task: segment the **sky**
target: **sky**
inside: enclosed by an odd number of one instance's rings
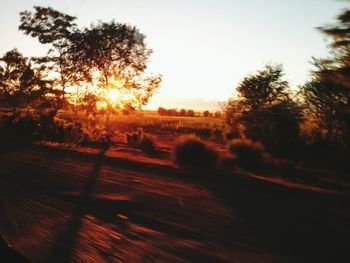
[[[306,81],[312,68],[310,62],[312,57],[327,57],[327,42],[323,35],[317,31],[316,27],[334,22],[336,17],[344,8],[349,7],[349,2],[333,0],[174,0],[74,0],[2,0],[0,12],[0,55],[15,47],[27,56],[44,55],[47,49],[36,40],[18,31],[20,11],[31,9],[34,5],[49,6],[60,11],[77,17],[77,25],[84,27],[100,20],[107,22],[112,20],[136,26],[146,36],[147,46],[154,50],[149,63],[148,72],[159,73],[163,76],[162,84],[158,92],[151,100],[147,108],[168,107],[185,107],[203,110],[218,108],[217,101],[224,101],[233,95],[237,85],[247,74],[251,74],[260,69],[268,62],[283,64],[287,79],[294,88]]]

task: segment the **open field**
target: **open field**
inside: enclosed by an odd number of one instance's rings
[[[2,213],[0,228],[6,240],[22,253],[35,262],[345,262],[349,259],[350,209],[349,180],[340,183],[330,180],[333,175],[326,171],[316,171],[297,169],[291,171],[280,168],[275,175],[263,176],[239,170],[224,173],[219,171],[184,171],[173,165],[169,148],[164,141],[162,157],[153,158],[145,156],[138,150],[122,142],[118,142],[107,148],[62,147],[57,144],[30,144],[20,147],[1,148],[0,169],[0,205]]]
[[[145,111],[145,113],[133,115],[114,115],[110,117],[109,126],[112,130],[119,132],[125,132],[136,131],[137,128],[142,127],[145,132],[156,134],[187,134],[191,133],[201,135],[202,133],[204,137],[207,137],[215,130],[225,131],[225,126],[222,118],[208,117],[192,117],[170,116],[161,116],[155,111]],[[59,117],[70,121],[75,120],[79,120],[84,123],[89,122],[89,119],[83,113],[79,113],[76,116],[73,112],[65,111],[59,112]],[[98,125],[105,126],[105,119],[101,117],[97,119],[93,118],[93,125]]]

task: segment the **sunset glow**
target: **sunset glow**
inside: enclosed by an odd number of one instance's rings
[[[0,16],[0,262],[36,263],[69,262],[169,262],[174,263],[195,262],[349,262],[350,210],[350,52],[350,0],[219,0],[164,1],[160,0],[99,1],[95,0],[12,0],[1,3]]]
[[[118,90],[114,89],[112,89],[108,92],[107,97],[111,105],[116,104],[117,104],[119,100],[120,102],[121,96],[121,95]]]
[[[269,61],[283,63],[287,79],[294,88],[303,83],[308,77],[308,71],[312,68],[311,57],[324,57],[327,53],[326,46],[322,36],[315,28],[327,22],[331,23],[338,12],[348,4],[346,2],[329,0],[291,1],[270,0],[266,1],[241,1],[237,0],[209,1],[161,1],[157,0],[145,1],[109,1],[102,3],[98,1],[85,1],[79,2],[63,0],[59,1],[25,1],[16,0],[9,2],[4,2],[1,11],[0,33],[2,41],[0,52],[2,54],[15,46],[27,56],[37,56],[45,54],[49,46],[42,47],[36,40],[17,31],[19,11],[31,9],[33,5],[49,5],[59,10],[78,17],[78,26],[89,26],[92,21],[108,21],[112,19],[139,27],[140,31],[146,35],[147,44],[153,50],[148,71],[163,74],[162,85],[158,94],[151,99],[149,105],[155,108],[159,106],[174,107],[182,107],[182,99],[201,99],[205,101],[222,101],[233,94],[235,87],[244,75],[251,73]],[[195,108],[203,108],[198,104]],[[297,13],[298,19],[294,20]]]

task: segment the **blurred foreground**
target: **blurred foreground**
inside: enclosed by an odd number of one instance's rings
[[[35,262],[345,262],[349,260],[350,208],[348,185],[344,185],[336,191],[326,191],[321,188],[300,187],[263,180],[247,173],[225,174],[215,171],[199,172],[185,172],[174,167],[167,160],[140,158],[130,158],[126,155],[118,155],[118,148],[81,150],[33,145],[28,145],[18,149],[8,149],[0,155],[0,207],[2,212],[0,230],[6,240],[17,250]]]

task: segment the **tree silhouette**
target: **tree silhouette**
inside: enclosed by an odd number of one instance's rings
[[[250,75],[244,78],[237,88],[238,93],[238,97],[230,99],[224,108],[226,120],[227,124],[231,126],[232,130],[237,134],[240,134],[239,124],[243,124],[245,131],[241,136],[246,136],[251,139],[261,141],[266,145],[272,147],[278,147],[290,144],[297,139],[299,131],[299,120],[301,116],[300,108],[291,98],[289,86],[287,81],[283,80],[283,70],[281,65],[266,65],[263,70],[258,71],[256,74]]]
[[[344,10],[337,18],[337,23],[335,24],[317,28],[326,36],[331,39],[331,43],[329,46],[331,57],[324,59],[316,60],[315,63],[318,69],[316,73],[323,78],[331,79],[332,81],[347,87],[350,88],[350,22],[350,10]]]
[[[330,145],[343,148],[350,148],[350,53],[350,10],[346,10],[338,16],[338,20],[336,24],[318,28],[321,32],[331,39],[331,43],[329,47],[331,56],[325,59],[314,59],[314,64],[316,69],[313,73],[313,78],[301,88],[301,92],[308,107],[308,113],[317,124],[314,134],[318,140],[324,140]]]
[[[159,115],[164,116],[168,115],[167,114],[167,109],[166,109],[163,107],[159,107],[157,111]]]
[[[62,90],[62,96],[64,99],[66,87],[79,84],[79,82],[83,81],[83,72],[82,59],[77,58],[75,50],[73,48],[73,41],[75,38],[77,29],[74,20],[77,18],[57,11],[49,7],[47,8],[36,6],[34,8],[35,12],[25,11],[20,13],[21,24],[18,28],[26,34],[38,39],[41,44],[51,44],[51,48],[46,56],[39,59],[40,62],[50,66],[50,70],[57,72],[59,77],[57,81]]]
[[[108,94],[111,89],[115,89],[122,93],[132,94],[129,99],[128,104],[136,108],[139,108],[146,104],[160,84],[160,76],[151,76],[143,74],[147,67],[147,61],[152,51],[146,47],[145,40],[145,36],[134,27],[113,21],[109,23],[102,23],[102,22],[80,31],[74,41],[74,48],[75,52],[87,67],[91,82],[98,88],[101,93]],[[106,100],[107,108],[111,108],[110,101]]]
[[[187,112],[187,117],[195,117],[195,111],[191,109],[188,109]]]
[[[48,56],[40,60],[45,62],[57,72],[60,77],[58,82],[65,94],[66,87],[72,86],[83,89],[86,94],[86,87],[91,88],[90,93],[97,95],[100,100],[104,100],[108,113],[114,111],[116,107],[125,105],[129,108],[140,108],[147,103],[149,99],[160,85],[161,77],[144,74],[148,59],[152,51],[146,47],[145,36],[134,27],[113,21],[108,23],[100,22],[87,28],[79,29],[74,22],[76,18],[53,9],[34,6],[35,12],[25,11],[21,13],[21,23],[19,27],[24,33],[37,38],[41,44],[51,44],[53,49],[49,51]],[[108,99],[108,95],[111,89],[117,89],[123,94],[130,95],[125,103],[114,105]]]
[[[205,117],[208,117],[212,114],[207,110],[206,109],[203,113],[204,118]]]
[[[344,143],[348,144],[343,140],[348,140],[350,119],[349,108],[349,93],[348,89],[341,85],[329,80],[325,80],[317,77],[315,79],[305,84],[301,89],[301,93],[303,96],[307,106],[307,113],[310,117],[311,121],[315,121],[316,128],[313,132],[316,140],[325,140],[329,145],[345,146]]]
[[[27,108],[42,113],[47,110],[52,111],[57,111],[57,95],[59,95],[59,91],[52,89],[52,82],[45,79],[46,76],[44,75],[46,71],[41,68],[35,68],[30,60],[22,55],[18,50],[13,49],[0,58],[0,96],[2,105],[12,108],[13,114],[19,114],[18,110]]]
[[[185,117],[187,114],[187,110],[182,108],[182,110],[181,108],[178,114],[180,115],[178,116],[182,116]]]

